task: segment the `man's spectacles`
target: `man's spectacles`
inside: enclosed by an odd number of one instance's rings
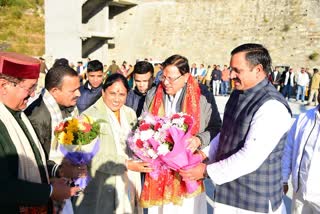
[[[18,87],[23,89],[27,92],[29,93],[27,94],[32,94],[36,89],[37,88],[37,84],[34,85],[30,88],[25,88],[25,87],[20,85],[20,84],[15,82],[11,82],[15,88],[16,87],[18,86]]]
[[[160,81],[164,82],[166,80],[170,83],[172,83],[177,80],[182,76],[184,75],[181,75],[175,78],[169,77],[167,77],[163,75],[159,78],[160,80]]]

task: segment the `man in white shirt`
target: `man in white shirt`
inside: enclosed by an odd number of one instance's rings
[[[199,78],[197,77],[198,75],[198,71],[196,70],[198,70],[196,66],[196,63],[193,63],[191,68],[190,71],[191,75],[195,77],[195,78]]]
[[[309,76],[303,67],[302,69],[301,67],[301,72],[297,74],[297,90],[296,101],[300,101],[299,100],[301,94],[301,100],[303,104],[305,100],[305,98],[306,87],[307,87],[309,83]]]
[[[204,79],[206,75],[206,71],[207,72],[205,68],[204,69],[204,64],[200,64],[199,70],[198,73],[198,79],[199,83],[205,84],[204,83]]]
[[[288,100],[290,99],[291,95],[294,85],[295,82],[294,81],[295,76],[294,75],[293,68],[289,68],[289,72],[288,70],[285,75],[284,86],[282,92],[283,96]]]
[[[311,109],[304,113],[299,115],[288,134],[287,142],[284,151],[282,162],[282,176],[284,187],[284,193],[286,194],[288,190],[288,180],[290,175],[292,175],[293,196],[292,209],[292,213],[311,214],[320,213],[320,173],[319,169],[320,155],[320,107],[319,105],[315,108]],[[318,95],[318,101],[320,101],[320,95]]]
[[[207,174],[216,185],[215,194],[215,205],[214,214],[235,213],[285,213],[285,208],[282,199],[281,162],[282,153],[286,137],[286,133],[291,125],[291,111],[285,99],[274,87],[267,79],[268,73],[271,72],[271,58],[266,48],[259,44],[244,44],[234,49],[231,53],[231,79],[233,79],[235,84],[235,89],[232,93],[226,106],[223,120],[222,131],[211,142],[210,147],[204,150],[209,161],[206,164],[202,163],[192,169],[184,170],[180,172],[184,180],[196,180],[204,178]]]

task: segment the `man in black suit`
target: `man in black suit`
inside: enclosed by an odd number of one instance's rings
[[[280,87],[279,89],[280,85],[281,77],[281,72],[280,74],[279,69],[277,66],[274,71],[271,72],[270,76],[270,80],[273,86],[279,91]]]
[[[195,63],[193,63],[191,69],[190,67],[190,72],[192,76],[195,76],[193,77],[197,79],[198,78],[198,74],[197,71],[198,73],[197,69],[198,70]]]

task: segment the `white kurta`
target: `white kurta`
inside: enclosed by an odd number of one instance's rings
[[[270,154],[277,145],[284,133],[288,131],[292,122],[291,117],[286,108],[283,104],[275,100],[270,100],[263,104],[256,113],[251,122],[250,127],[244,146],[236,153],[225,159],[218,162],[212,163],[215,158],[215,154],[218,147],[220,134],[219,134],[211,141],[210,145],[203,150],[209,158],[210,163],[207,167],[207,172],[214,183],[220,185],[234,180],[242,176],[250,173],[258,169],[263,162]],[[250,214],[252,211],[245,210],[223,204],[217,203],[214,213],[246,213]],[[285,209],[283,210],[284,205],[283,204],[274,212],[272,212],[271,206],[268,213],[285,213]]]
[[[206,196],[205,192],[204,192],[199,195],[195,197],[191,198],[185,198],[183,199],[183,203],[181,206],[172,204],[173,203],[162,205],[164,206],[157,206],[149,208],[148,209],[148,214],[181,214],[206,214],[207,212],[207,207]],[[166,116],[169,116],[175,113],[176,113],[176,107],[179,97],[182,93],[182,89],[178,91],[174,97],[172,96],[167,95],[166,97],[165,104],[165,108]]]

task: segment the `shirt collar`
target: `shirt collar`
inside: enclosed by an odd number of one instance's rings
[[[92,85],[88,82],[90,81],[87,81],[84,86],[86,88],[90,90],[94,90],[102,87],[102,83],[96,88],[92,87]]]
[[[5,105],[4,105],[13,116],[16,117],[21,118],[21,112],[23,111],[16,111],[10,108]]]
[[[178,99],[180,96],[182,92],[183,88],[180,89],[180,91],[179,89],[175,95],[168,95],[167,93],[167,95],[169,102],[173,102],[175,100],[173,99]]]

